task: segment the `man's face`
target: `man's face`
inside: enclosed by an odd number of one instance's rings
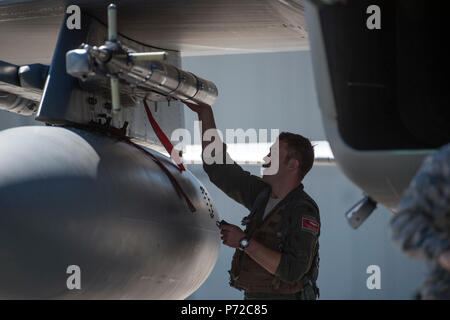
[[[286,142],[280,141],[278,140],[271,146],[269,154],[264,158],[263,169],[263,180],[269,183],[275,180],[283,177],[287,172],[289,159],[288,158],[288,146]]]

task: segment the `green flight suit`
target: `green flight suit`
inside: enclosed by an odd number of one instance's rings
[[[319,210],[315,202],[303,190],[303,184],[293,190],[273,208],[264,221],[262,219],[266,205],[271,193],[271,187],[260,178],[245,171],[229,157],[224,144],[224,153],[226,158],[219,154],[216,159],[220,158],[223,162],[208,164],[204,161],[203,166],[211,181],[231,198],[243,205],[250,211],[249,215],[242,220],[247,236],[251,238],[255,234],[264,234],[269,238],[264,244],[264,238],[256,240],[271,249],[281,251],[281,259],[278,267],[274,275],[272,275],[246,255],[242,250],[236,250],[232,264],[230,285],[245,291],[245,299],[315,299],[318,294],[318,289],[316,285],[319,258],[318,254],[320,229],[320,221]],[[300,287],[299,292],[290,292]],[[264,223],[274,218],[275,223],[271,221]],[[276,220],[276,215],[281,216]]]

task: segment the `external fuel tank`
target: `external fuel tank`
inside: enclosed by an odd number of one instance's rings
[[[188,170],[180,172],[166,157],[150,149],[146,149],[162,162],[176,179],[195,207],[195,212],[190,211],[185,199],[176,190],[167,175],[148,154],[126,142],[97,133],[73,128],[50,126],[36,126],[10,129],[0,132],[0,298],[45,299],[182,299],[187,297],[201,285],[211,272],[217,259],[220,242],[220,235],[215,223],[220,218],[205,188]],[[69,288],[74,275],[72,266],[79,268],[80,289]]]

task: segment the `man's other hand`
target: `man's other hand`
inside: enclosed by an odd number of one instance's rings
[[[240,240],[246,236],[244,232],[238,226],[230,224],[226,224],[228,225],[223,225],[220,227],[221,233],[221,239],[223,240],[223,244],[229,246],[233,248],[238,248],[240,245]]]

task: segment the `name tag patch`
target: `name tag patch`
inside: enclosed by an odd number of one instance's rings
[[[316,235],[318,234],[320,226],[320,224],[314,220],[306,217],[302,217],[302,229],[306,231],[309,231]]]

